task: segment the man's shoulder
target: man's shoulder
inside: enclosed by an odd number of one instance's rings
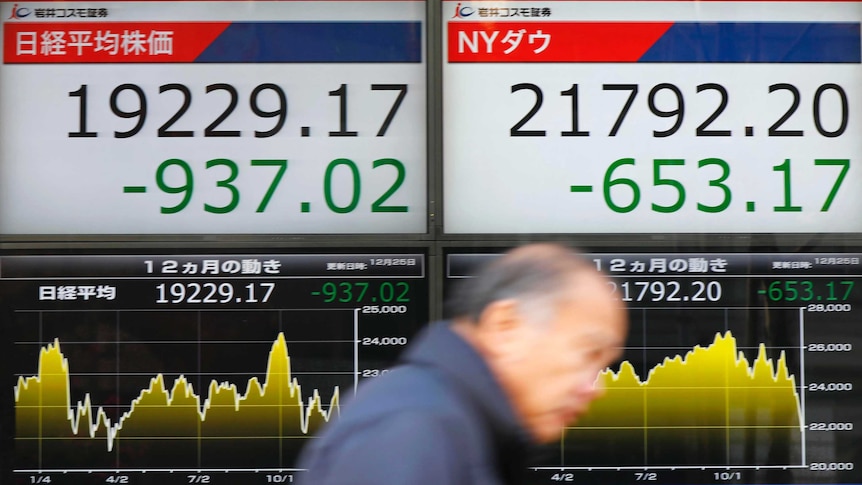
[[[461,441],[452,435],[453,427],[437,424],[432,416],[416,411],[410,411],[370,420],[347,423],[343,421],[330,433],[326,433],[308,448],[299,466],[307,469],[307,476],[301,476],[301,483],[311,485],[335,485],[348,483],[365,485],[386,483],[398,485],[449,484],[469,484],[474,461],[462,452]]]
[[[422,442],[428,445],[432,441],[449,446],[464,447],[470,450],[482,450],[487,443],[486,431],[481,427],[484,421],[468,398],[446,376],[432,367],[408,365],[396,368],[362,387],[358,395],[345,403],[344,412],[325,428],[319,439],[318,446],[341,448],[348,442],[381,439],[387,440],[396,445],[400,434],[413,429],[416,434],[425,430]],[[405,438],[409,439],[411,434],[407,432]]]
[[[432,367],[416,366],[409,365],[394,368],[386,374],[369,383],[352,399],[346,402],[344,420],[374,420],[397,413],[402,414],[411,414],[428,419],[442,420],[453,419],[468,412],[469,408],[453,383],[447,381],[446,376]]]
[[[476,427],[478,422],[460,399],[456,390],[445,378],[429,368],[407,366],[397,368],[365,385],[355,398],[346,404],[343,414],[335,420],[307,450],[301,466],[311,469],[315,483],[337,483],[332,474],[339,476],[364,477],[368,480],[355,479],[355,483],[379,483],[384,478],[390,483],[432,483],[423,479],[432,479],[437,483],[470,483],[469,478],[472,468],[484,460],[473,454],[486,448],[478,441],[481,434]]]

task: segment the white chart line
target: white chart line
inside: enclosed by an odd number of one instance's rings
[[[804,336],[804,313],[805,307],[799,307],[799,323],[800,341],[798,346],[786,347],[788,346],[774,347],[786,350],[798,349],[800,356],[798,391],[800,397],[797,403],[797,411],[799,418],[801,463],[797,464],[769,465],[677,465],[659,466],[644,465],[622,466],[567,466],[563,464],[565,460],[565,437],[564,433],[560,443],[560,458],[561,466],[531,467],[532,470],[646,470],[652,469],[671,470],[687,470],[718,469],[722,470],[735,469],[807,469],[806,429],[805,416],[805,368],[804,355],[806,347]],[[678,347],[650,347],[645,345],[641,347],[623,347],[627,350],[668,349],[674,349]],[[748,347],[739,347],[751,350],[759,349],[760,345]],[[651,308],[643,307],[639,310],[660,310],[663,308]],[[721,428],[719,427],[691,427],[697,429]],[[741,309],[736,307],[723,307],[725,311],[729,309]],[[650,426],[643,426],[644,431],[650,430]],[[739,429],[748,428],[760,428],[740,426]],[[769,309],[767,307],[748,307],[753,308]],[[585,429],[583,428],[571,427],[566,429]],[[716,308],[705,308],[702,310],[713,310]],[[690,347],[679,347],[679,349],[690,349]],[[643,326],[645,333],[647,325]],[[723,387],[716,385],[716,389]],[[795,425],[791,429],[798,429]],[[639,428],[625,428],[629,429],[641,429]],[[786,309],[792,311],[792,307]]]
[[[307,469],[297,468],[252,468],[248,469],[236,468],[147,468],[140,469],[126,468],[108,468],[106,469],[27,469],[13,470],[14,473],[53,474],[82,474],[105,473],[140,473],[144,474],[149,473],[202,473],[209,472],[232,473],[278,473],[307,471]]]
[[[559,471],[576,470],[593,471],[602,470],[606,471],[651,470],[736,470],[748,469],[752,470],[771,469],[800,469],[809,467],[802,465],[746,465],[742,466],[724,465],[705,465],[701,466],[695,465],[687,465],[683,466],[670,465],[668,466],[571,466],[557,467],[531,467],[530,469],[534,471],[552,470]]]
[[[355,396],[358,388],[359,372],[359,316],[360,308],[355,308],[354,311],[354,384],[353,389]]]
[[[805,364],[804,311],[804,307],[799,308],[800,350],[799,383],[799,390],[801,410],[800,415],[801,447],[801,456],[802,466],[807,468],[806,430],[807,428],[805,394],[806,396],[805,371]]]

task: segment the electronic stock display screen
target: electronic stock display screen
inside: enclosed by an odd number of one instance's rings
[[[339,418],[339,404],[353,393],[358,383],[386,372],[417,330],[427,322],[428,310],[425,253],[366,252],[319,254],[247,253],[16,255],[0,256],[0,285],[4,367],[11,371],[4,376],[2,413],[4,478],[16,483],[289,483],[295,479],[297,452],[323,423]]]
[[[4,137],[0,152],[0,235],[129,234],[266,234],[424,233],[426,229],[426,124],[425,1],[197,1],[140,1],[0,2],[0,128]]]
[[[846,216],[862,205],[862,172],[857,168],[862,151],[858,115],[862,108],[862,42],[860,36],[862,1],[541,1],[472,2],[443,0],[443,143],[445,232],[451,233],[735,233],[860,232],[862,218]]]
[[[857,326],[862,318],[862,253],[737,253],[707,252],[599,253],[586,255],[612,277],[611,287],[629,308],[630,328],[622,359],[597,377],[607,391],[532,467],[529,484],[574,483],[614,484],[649,483],[661,484],[750,483],[777,484],[862,483],[862,398],[859,357],[862,338]],[[446,256],[446,292],[451,294],[456,283],[473,275],[479,265],[497,256],[492,252],[450,250]]]
[[[132,1],[0,2],[0,355],[5,383],[0,388],[0,481],[19,484],[292,483],[298,451],[321,424],[338,417],[340,405],[359,383],[383,374],[459,281],[498,251],[472,249],[481,244],[512,245],[545,235],[634,240],[641,236],[773,234],[778,245],[799,234],[822,234],[839,243],[862,232],[859,115],[862,110],[862,1],[460,1],[230,1]],[[608,393],[530,469],[528,485],[560,483],[693,485],[716,484],[862,484],[862,400],[861,249],[769,253],[765,248],[702,252],[683,244],[663,252],[613,252],[592,244],[589,257],[610,276],[630,311],[631,331],[623,359],[601,375]],[[214,244],[198,251],[168,249],[169,241],[201,238]],[[354,238],[341,251],[315,250],[341,234]],[[298,238],[284,252],[267,234]],[[415,248],[382,249],[405,235]],[[235,240],[252,241],[256,250],[234,249]],[[81,251],[44,249],[69,242]],[[135,251],[117,250],[118,242],[134,241]]]

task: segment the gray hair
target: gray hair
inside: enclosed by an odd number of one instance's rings
[[[511,299],[517,301],[519,309],[535,321],[547,321],[555,314],[556,304],[565,297],[572,297],[571,288],[577,277],[588,274],[597,275],[598,271],[578,253],[564,246],[553,244],[532,244],[511,250],[482,267],[475,277],[464,280],[450,300],[450,314],[454,317],[477,322],[485,308],[497,301]]]

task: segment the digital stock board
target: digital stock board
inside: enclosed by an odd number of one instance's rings
[[[126,2],[10,3],[4,11],[2,88],[3,164],[0,168],[0,232],[5,234],[228,233],[425,233],[426,208],[424,2],[345,2],[292,2]]]
[[[606,392],[590,408],[533,467],[531,483],[859,483],[862,476],[856,467],[861,437],[858,377],[861,333],[849,330],[860,321],[862,254],[700,253],[598,253],[585,255],[613,278],[609,286],[628,307],[630,328],[622,359],[597,377]],[[446,257],[447,292],[456,291],[458,281],[472,277],[481,264],[498,256],[492,253],[461,252],[454,248]]]
[[[3,353],[17,379],[3,395],[14,400],[14,466],[19,483],[129,483],[150,480],[154,483],[207,483],[215,473],[246,483],[256,478],[259,483],[291,482],[298,451],[322,424],[339,416],[339,402],[362,381],[382,374],[428,317],[426,262],[424,253],[368,253],[316,254],[169,254],[29,255],[0,257],[4,332]]]
[[[853,115],[862,109],[859,28],[862,12],[858,2],[474,2],[444,1],[443,83],[459,89],[444,89],[444,197],[447,233],[524,233],[859,232],[862,219],[845,217],[862,204],[862,171],[852,169],[862,154],[858,124]]]
[[[301,475],[297,454],[364,383],[386,374],[422,327],[448,317],[445,303],[480,265],[525,242],[554,241],[580,250],[613,281],[609,286],[629,309],[630,331],[621,359],[596,377],[607,393],[530,464],[524,484],[789,485],[862,485],[862,312],[862,27],[862,1],[394,0],[0,1],[0,479],[1,484],[290,484]]]

